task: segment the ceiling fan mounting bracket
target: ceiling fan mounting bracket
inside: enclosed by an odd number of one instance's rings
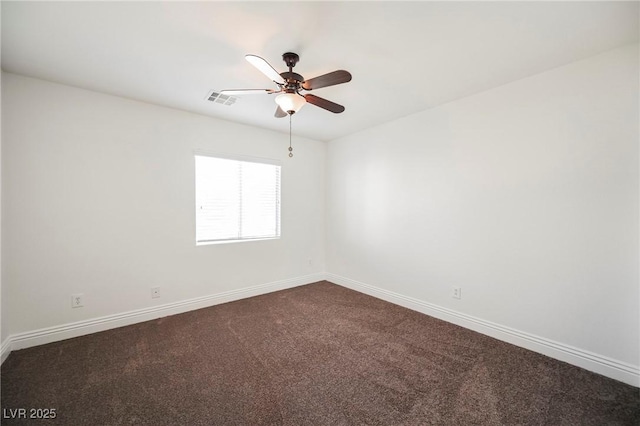
[[[299,60],[299,55],[295,53],[291,52],[287,52],[282,55],[282,57],[288,67],[291,68],[295,67]]]

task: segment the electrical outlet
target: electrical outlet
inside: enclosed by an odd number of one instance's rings
[[[461,299],[461,288],[459,287],[453,287],[452,290],[452,297],[457,299]]]
[[[308,261],[308,266],[312,266],[313,264],[313,262],[311,258],[309,258]]]
[[[154,298],[159,298],[160,296],[160,287],[153,287],[155,288],[151,288],[151,297]]]
[[[75,308],[84,307],[83,300],[84,299],[83,294],[72,294],[71,297],[71,304],[72,308]]]

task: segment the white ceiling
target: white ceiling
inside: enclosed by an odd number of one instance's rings
[[[337,115],[307,104],[293,119],[294,134],[320,140],[331,140],[388,121],[572,62],[638,40],[639,2],[223,2],[2,2],[2,68],[7,71],[284,132],[288,131],[288,120],[274,118],[275,104],[272,95],[243,96],[234,106],[222,106],[204,100],[210,89],[239,88],[274,88],[273,83],[243,59],[248,52],[265,58],[279,71],[286,70],[281,54],[292,50],[302,58],[294,70],[307,78],[344,68],[354,75],[350,83],[317,90],[312,93],[346,106],[346,112]]]

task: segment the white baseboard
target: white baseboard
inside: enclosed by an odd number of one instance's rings
[[[4,362],[10,353],[11,351],[11,343],[10,338],[6,338],[1,344],[0,349],[0,364]]]
[[[1,344],[1,360],[3,363],[12,350],[16,350],[68,339],[120,327],[203,308],[286,289],[325,280],[325,273],[317,273],[294,278],[277,281],[177,302],[86,320],[11,335]]]
[[[640,388],[640,368],[636,366],[564,344],[537,336],[465,314],[420,300],[327,272],[325,279],[331,282],[416,311],[423,313],[495,338],[542,354],[631,385]]]

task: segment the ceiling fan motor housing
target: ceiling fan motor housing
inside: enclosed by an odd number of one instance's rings
[[[289,89],[293,89],[300,90],[300,84],[304,81],[304,77],[299,74],[292,72],[284,72],[280,74],[287,84],[286,84],[285,88]]]

